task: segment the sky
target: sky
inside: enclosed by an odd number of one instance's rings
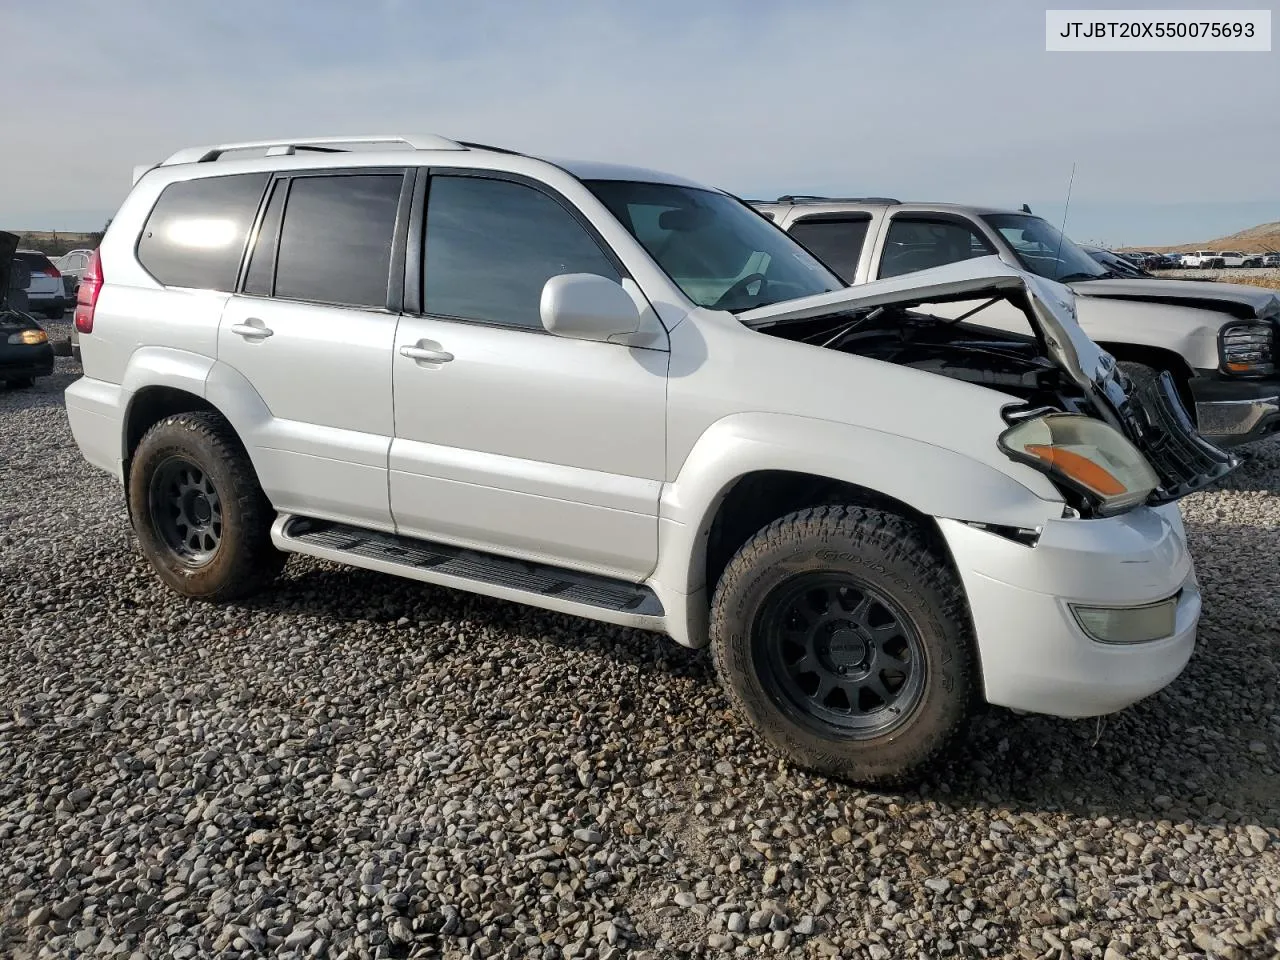
[[[1204,240],[1280,217],[1280,40],[1269,53],[1047,53],[1043,4],[1018,0],[778,0],[472,0],[449,3],[432,0],[188,0],[172,2],[62,0],[57,5],[0,0],[5,69],[22,121],[0,124],[0,228],[97,230],[125,197],[134,164],[156,162],[183,146],[276,137],[429,132],[545,155],[614,161],[668,170],[753,199],[800,192],[1021,206],[1059,223],[1074,167],[1066,231],[1076,239],[1119,245],[1160,245]],[[1280,28],[1274,0],[1229,3],[1163,1],[1166,7],[1272,9],[1273,30]],[[1089,0],[1092,8],[1132,6]]]

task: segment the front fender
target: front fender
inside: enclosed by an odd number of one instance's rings
[[[861,486],[896,499],[929,516],[1029,528],[1039,527],[1046,519],[1062,516],[1063,499],[1047,478],[1028,467],[1010,461],[1008,473],[952,450],[897,435],[837,422],[781,414],[745,413],[723,418],[708,428],[695,444],[674,481],[665,487],[660,504],[659,562],[653,577],[665,589],[687,594],[703,589],[707,538],[718,506],[739,478],[758,471],[785,471],[814,475]]]
[[[1186,306],[1080,295],[1076,300],[1078,320],[1081,326],[1094,342],[1123,343],[1161,348],[1179,354],[1191,369],[1212,370],[1219,367],[1218,335],[1222,326],[1235,321],[1230,314]]]

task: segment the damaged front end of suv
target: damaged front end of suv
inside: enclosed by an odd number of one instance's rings
[[[799,301],[743,312],[738,319],[759,331],[987,387],[1019,398],[1002,409],[1008,428],[997,440],[1003,453],[1048,475],[1063,493],[1071,516],[1110,516],[1139,505],[1160,506],[1208,486],[1234,470],[1242,460],[1206,440],[1196,430],[1168,373],[1146,385],[1127,378],[1114,359],[1085,335],[1075,320],[1074,293],[1065,286],[1014,268],[995,257],[983,257]],[[982,310],[1000,301],[1011,301],[1027,315],[1029,326],[1026,337],[982,326]],[[957,318],[930,315],[930,304],[973,302],[977,305]]]

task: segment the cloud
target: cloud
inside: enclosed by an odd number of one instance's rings
[[[829,0],[776,4],[755,0],[629,3],[601,0],[345,3],[323,0],[301,5],[241,0],[183,5],[120,0],[111,4],[64,2],[56,18],[34,4],[6,11],[10,77],[39,77],[38,101],[58,105],[65,136],[34,139],[30,125],[4,127],[6,168],[21,176],[0,181],[0,219],[14,226],[95,226],[124,197],[133,164],[157,160],[184,145],[282,135],[363,132],[433,132],[550,155],[590,157],[668,169],[748,195],[836,191],[1017,205],[1062,197],[1073,160],[1078,163],[1075,198],[1093,203],[1188,204],[1251,200],[1280,202],[1273,166],[1280,151],[1280,94],[1274,54],[1048,54],[1043,49],[1043,9],[1025,2],[876,4]],[[57,51],[47,50],[50,33],[63,39]]]

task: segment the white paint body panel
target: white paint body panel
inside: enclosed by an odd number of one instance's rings
[[[390,463],[391,502],[398,532],[637,581],[648,575],[656,564],[658,499],[665,470],[665,413],[668,352],[604,342],[555,337],[544,332],[422,317],[403,317],[396,335],[397,350],[393,359],[396,416]],[[439,363],[404,357],[399,348],[416,345],[453,354],[453,360]]]
[[[664,605],[664,617],[636,617],[361,558],[362,566],[668,634],[688,646],[706,643],[705,543],[716,509],[741,476],[758,471],[797,471],[857,484],[902,501],[937,521],[956,560],[974,615],[988,696],[995,702],[1074,717],[1117,708],[1156,689],[1179,671],[1193,644],[1198,597],[1177,509],[1140,509],[1107,521],[1062,520],[1063,498],[1042,474],[1009,460],[995,446],[1008,396],[986,388],[782,339],[749,329],[729,314],[698,309],[571,172],[532,158],[472,149],[313,154],[163,165],[142,174],[101,244],[105,280],[92,333],[81,337],[85,376],[67,390],[67,408],[75,438],[89,462],[121,476],[129,404],[139,391],[156,385],[184,390],[219,409],[244,441],[262,484],[280,515],[272,535],[278,545],[345,560],[282,538],[281,527],[291,514],[327,518],[649,584]],[[160,287],[134,259],[134,244],[154,201],[167,184],[196,176],[287,169],[419,165],[484,168],[521,174],[553,187],[589,219],[631,276],[625,285],[640,310],[640,329],[624,343],[551,336],[541,332]],[[1063,619],[1066,599],[1136,605],[1181,590],[1185,595],[1177,636],[1138,648],[1099,649]],[[972,522],[1041,529],[1041,545],[1028,547],[974,528]],[[230,329],[252,319],[273,330],[269,339],[246,339]],[[439,363],[400,355],[404,345],[440,350],[453,356]],[[587,176],[624,175],[618,169],[586,164],[575,169]]]

